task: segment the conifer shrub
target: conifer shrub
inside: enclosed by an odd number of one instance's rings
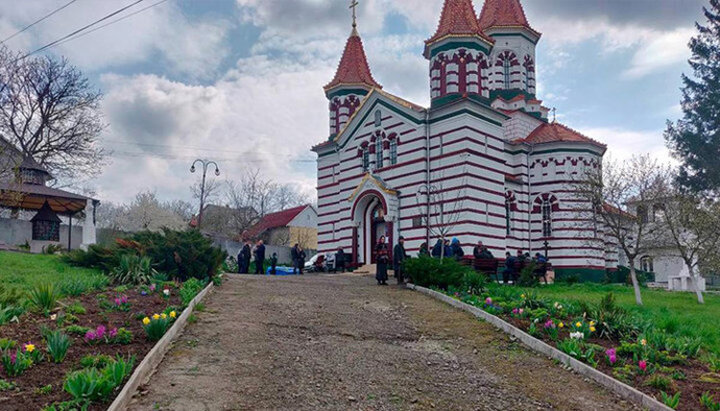
[[[452,258],[446,258],[442,259],[423,256],[407,260],[404,263],[405,270],[412,280],[414,284],[425,287],[435,287],[446,290],[450,287],[458,288],[463,286],[463,280],[466,273],[474,271],[470,268],[462,265]]]

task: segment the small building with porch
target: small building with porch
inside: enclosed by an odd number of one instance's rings
[[[0,209],[0,248],[11,249],[28,246],[31,252],[40,253],[50,245],[59,245],[67,249],[75,249],[88,246],[96,242],[96,211],[99,201],[86,196],[51,187],[46,184],[54,178],[47,170],[32,158],[24,155],[6,140],[0,139]],[[73,224],[82,219],[82,225]]]

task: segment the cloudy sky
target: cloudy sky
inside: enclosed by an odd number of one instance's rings
[[[103,109],[108,126],[101,143],[112,152],[111,163],[90,184],[102,201],[127,202],[137,191],[154,189],[162,199],[190,199],[189,185],[198,177],[189,173],[190,162],[202,156],[219,162],[223,179],[235,179],[244,168],[261,168],[269,177],[296,184],[314,195],[315,165],[311,146],[327,138],[327,104],[321,87],[332,78],[351,26],[347,0],[168,0],[124,20],[52,49],[53,54],[68,56],[105,94]],[[687,71],[688,43],[706,0],[523,0],[530,24],[543,34],[536,54],[540,97],[548,107],[556,107],[558,120],[608,144],[614,157],[624,157],[633,152],[648,152],[667,159],[661,134],[666,120],[679,117],[680,73]],[[428,105],[427,64],[421,54],[424,40],[434,32],[443,0],[359,0],[359,26],[374,75],[386,90],[422,105]],[[6,43],[12,49],[33,50],[136,0],[77,0],[67,8]],[[0,38],[4,38],[69,0],[0,0]],[[144,0],[124,14],[150,6],[160,0]],[[479,13],[483,0],[474,0]]]

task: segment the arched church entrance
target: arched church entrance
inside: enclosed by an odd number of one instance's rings
[[[392,244],[393,224],[391,220],[387,218],[388,212],[388,206],[382,194],[374,190],[369,190],[358,196],[354,204],[353,209],[354,232],[353,239],[353,255],[356,265],[372,264],[376,263],[375,246],[382,235],[385,236],[387,245]]]

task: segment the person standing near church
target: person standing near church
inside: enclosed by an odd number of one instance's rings
[[[258,241],[258,242],[254,252],[255,256],[255,274],[263,274],[263,268],[265,257],[265,248],[264,244],[262,240]]]
[[[238,256],[239,273],[244,274],[249,274],[249,269],[250,261],[252,253],[251,244],[249,240],[245,240],[245,243]]]
[[[293,274],[297,274],[298,268],[298,251],[299,245],[297,242],[291,249],[291,259],[293,266]]]
[[[299,275],[304,275],[303,271],[306,258],[306,254],[303,248],[298,245],[297,246],[296,255],[297,259],[296,263],[299,271]]]
[[[377,269],[376,274],[376,279],[379,285],[387,285],[387,281],[388,277],[387,272],[387,267],[389,260],[389,252],[388,247],[385,241],[385,236],[381,236],[376,246],[376,265]]]
[[[400,236],[397,245],[395,245],[393,252],[393,261],[394,275],[397,281],[398,286],[399,285],[405,284],[404,273],[403,261],[408,258],[408,257],[404,248],[404,237]]]

